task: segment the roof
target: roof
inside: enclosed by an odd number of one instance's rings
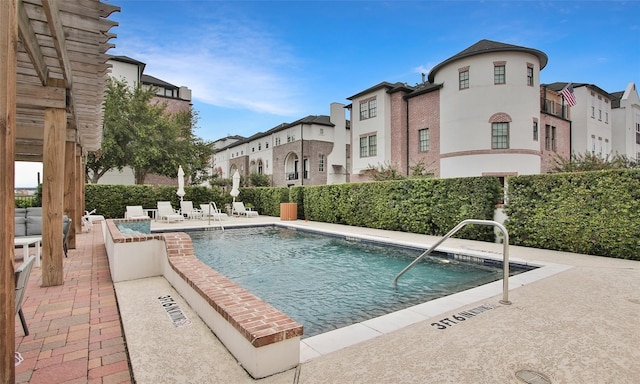
[[[542,70],[546,65],[548,61],[547,55],[541,51],[535,49],[497,42],[484,39],[471,46],[455,55],[436,65],[430,72],[428,76],[428,83],[434,83],[435,74],[443,67],[451,63],[461,59],[474,56],[488,53],[503,52],[522,52],[531,54],[538,57],[540,64],[540,70]]]
[[[382,82],[377,84],[371,87],[352,96],[347,98],[349,100],[353,100],[353,99],[358,97],[381,89],[385,89],[390,90],[397,87],[402,87],[407,86],[407,84],[398,82],[393,84],[385,81]]]
[[[264,132],[259,132],[249,137],[241,139],[221,148],[216,148],[216,152],[222,151],[231,148],[253,141],[262,137],[265,137],[277,132],[293,127],[306,124],[311,125],[336,126],[330,120],[330,116],[324,115],[310,115],[290,123],[282,123]],[[350,122],[346,120],[348,130],[350,126]]]
[[[159,86],[168,89],[178,89],[179,87],[164,81],[152,76],[144,74],[142,74],[141,77],[141,82],[144,84],[150,84],[155,86]]]
[[[595,85],[594,84],[569,82],[555,82],[548,84],[541,84],[541,86],[547,89],[552,91],[559,92],[563,90],[567,85],[571,84],[574,89],[582,87],[586,87],[594,90],[602,95],[612,99],[612,95]]]
[[[94,0],[61,0],[57,1],[25,1],[17,2],[19,41],[17,45],[16,116],[16,161],[42,161],[44,136],[44,115],[47,108],[67,109],[67,141],[74,140],[82,147],[83,152],[99,150],[102,140],[103,102],[109,68],[107,51],[114,46],[109,41],[117,35],[109,32],[117,23],[106,18],[121,8]]]

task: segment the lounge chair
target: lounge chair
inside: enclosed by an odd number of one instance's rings
[[[180,213],[187,218],[190,219],[202,218],[203,213],[200,209],[194,208],[193,203],[192,201],[181,201],[180,204]]]
[[[15,311],[19,316],[25,336],[29,335],[28,327],[21,308],[30,274],[36,257],[32,256],[26,259],[15,271]]]
[[[176,221],[184,221],[184,216],[180,213],[176,212],[169,201],[158,201],[157,204],[157,220],[163,220],[167,222]]]
[[[142,206],[126,206],[125,218],[132,218],[136,219],[143,218],[150,218],[147,214],[146,215]]]
[[[227,219],[228,217],[227,213],[222,213],[220,209],[218,209],[215,203],[216,202],[212,202],[208,204],[200,204],[201,209],[205,217],[211,217],[215,219]]]
[[[233,214],[236,215],[241,216],[243,215],[247,217],[258,216],[259,216],[258,212],[256,211],[252,211],[251,209],[247,209],[243,203],[244,202],[234,202],[233,205]]]

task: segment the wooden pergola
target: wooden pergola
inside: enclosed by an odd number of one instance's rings
[[[62,215],[67,214],[75,223],[69,235],[70,248],[75,247],[75,233],[81,230],[81,218],[84,207],[84,171],[83,158],[89,152],[99,150],[102,141],[103,97],[109,70],[106,51],[114,46],[109,42],[116,36],[108,31],[118,24],[107,19],[113,12],[119,11],[119,7],[102,3],[98,0],[0,0],[0,197],[0,326],[0,383],[13,383],[15,378],[14,245],[14,161],[43,162],[42,286],[63,285]]]

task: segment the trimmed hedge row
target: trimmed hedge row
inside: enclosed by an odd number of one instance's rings
[[[506,223],[510,236],[510,244],[586,254],[628,259],[640,260],[640,170],[611,170],[605,171],[538,175],[512,177],[508,179],[509,188],[508,203],[505,207],[505,212],[509,217]]]
[[[489,220],[493,218],[495,206],[500,197],[501,189],[497,178],[490,177],[443,179],[411,179],[396,181],[336,184],[331,185],[241,189],[239,199],[252,204],[260,214],[279,216],[279,202],[294,202],[298,204],[298,218],[324,222],[399,231],[422,233],[432,235],[444,235],[462,220],[470,218]],[[493,228],[482,226],[469,226],[458,233],[458,237],[489,241],[494,241]]]
[[[127,185],[86,184],[85,189],[85,208],[90,211],[94,209],[106,218],[122,218],[127,206],[134,206],[141,205],[147,209],[157,208],[157,201],[170,201],[175,210],[180,208],[180,198],[176,195],[177,187],[169,186]],[[195,186],[186,186],[184,200],[193,201],[195,207],[202,203],[208,203],[212,200],[221,209],[233,199],[219,187],[210,188]]]

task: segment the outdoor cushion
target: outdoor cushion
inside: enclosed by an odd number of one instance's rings
[[[27,231],[26,235],[29,236],[42,235],[42,217],[40,216],[28,216],[26,220],[27,220]]]
[[[15,235],[13,235],[17,237],[20,236],[26,236],[26,232],[27,228],[26,223],[26,218],[24,217],[15,217]]]

